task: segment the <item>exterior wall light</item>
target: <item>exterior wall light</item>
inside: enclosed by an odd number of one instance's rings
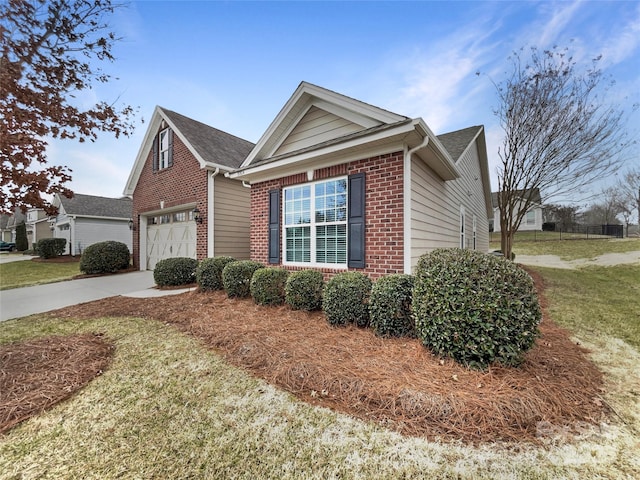
[[[196,223],[201,224],[203,223],[203,218],[200,211],[197,206],[196,206],[192,212],[193,213],[193,217],[196,222]]]

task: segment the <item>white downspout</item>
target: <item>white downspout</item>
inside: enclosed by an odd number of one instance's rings
[[[215,205],[214,199],[215,187],[215,177],[219,174],[220,168],[216,167],[215,171],[209,172],[208,181],[207,208],[207,256],[211,258],[215,256],[215,245],[214,241],[215,229],[215,215],[214,211]]]
[[[403,212],[404,222],[404,274],[412,274],[412,266],[411,262],[412,258],[412,213],[411,204],[412,200],[411,193],[412,186],[411,167],[411,157],[414,152],[427,146],[429,142],[428,134],[420,144],[406,151],[404,158],[404,176],[403,174],[404,184],[403,188],[404,192],[403,198],[404,198]]]
[[[69,216],[69,222],[70,234],[69,238],[70,246],[70,254],[71,256],[75,256],[75,240],[76,236],[75,227],[76,229],[75,220],[75,216]]]

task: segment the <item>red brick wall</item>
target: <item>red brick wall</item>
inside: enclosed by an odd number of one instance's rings
[[[140,232],[139,216],[151,211],[160,210],[160,201],[164,201],[164,209],[186,204],[196,202],[201,215],[206,220],[201,224],[197,224],[197,242],[196,249],[198,259],[207,257],[207,171],[203,169],[178,136],[173,134],[173,163],[171,167],[154,172],[152,164],[152,149],[148,156],[133,194],[133,217],[136,225],[133,234],[133,257],[135,266],[139,268],[140,256],[147,253],[139,251],[139,235],[147,232]]]
[[[366,230],[365,251],[366,267],[362,269],[354,269],[365,273],[373,279],[392,273],[403,273],[404,269],[403,178],[403,152],[396,152],[318,170],[314,173],[314,181],[333,177],[365,172],[366,176]],[[306,173],[251,185],[251,259],[268,264],[268,191],[274,189],[280,189],[286,186],[309,182]],[[343,269],[321,269],[326,278],[343,271]],[[303,268],[286,266],[291,270],[298,270]]]

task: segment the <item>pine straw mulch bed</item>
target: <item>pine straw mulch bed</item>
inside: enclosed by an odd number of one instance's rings
[[[0,435],[19,423],[66,399],[105,370],[114,353],[113,345],[97,334],[81,334],[66,336],[57,336],[26,341],[0,346]]]
[[[100,316],[131,316],[157,319],[198,338],[229,361],[310,403],[324,406],[375,422],[405,434],[429,438],[458,439],[474,443],[499,440],[536,442],[546,435],[580,433],[585,423],[596,424],[607,414],[606,405],[601,398],[603,379],[599,370],[587,359],[586,350],[570,340],[569,334],[545,317],[541,326],[542,335],[519,370],[494,366],[486,372],[470,371],[452,361],[436,358],[415,339],[385,339],[377,337],[368,329],[330,327],[321,312],[298,312],[285,307],[258,307],[249,299],[228,299],[223,292],[192,293],[149,299],[113,297],[62,309],[51,313],[57,317],[93,318]],[[98,335],[88,334],[28,341],[0,347],[0,433],[70,396],[106,368],[114,348]],[[536,278],[544,311],[546,307],[540,276],[530,272]]]
[[[373,421],[404,434],[429,438],[458,439],[473,443],[498,440],[534,442],[561,432],[563,438],[584,431],[584,423],[597,424],[607,415],[606,403],[601,399],[603,380],[601,372],[587,359],[586,350],[570,340],[569,333],[545,318],[541,325],[542,336],[518,370],[494,366],[486,372],[467,370],[451,360],[443,360],[434,356],[415,339],[385,339],[377,337],[369,329],[330,327],[321,312],[292,311],[287,307],[259,307],[250,299],[228,299],[223,292],[202,293],[191,292],[178,295],[146,299],[113,297],[63,309],[50,313],[58,317],[93,318],[100,316],[130,316],[154,319],[173,325],[181,331],[194,336],[232,363],[312,404],[326,406],[362,419]],[[50,378],[51,386],[41,381],[40,388],[55,391],[55,374]],[[84,371],[85,357],[75,367]],[[540,287],[542,280],[531,271]],[[100,365],[90,369],[94,373],[104,366]],[[70,386],[59,384],[66,393]],[[544,296],[540,296],[542,305],[546,309]],[[43,408],[34,406],[34,413]]]

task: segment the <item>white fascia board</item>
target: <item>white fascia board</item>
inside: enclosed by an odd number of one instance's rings
[[[306,82],[302,82],[272,122],[243,163],[240,168],[246,168],[257,159],[267,158],[275,152],[282,139],[296,124],[296,119],[299,119],[302,111],[306,112],[311,105],[315,105],[321,108],[367,128],[382,124],[389,124],[398,122],[407,118],[343,95]],[[280,138],[272,138],[276,135]]]
[[[420,149],[415,152],[418,156],[444,180],[453,180],[461,177],[460,173],[456,167],[451,157],[442,144],[426,124],[422,118],[414,119],[415,130],[419,132],[422,137],[429,136],[429,142],[425,147]]]
[[[263,149],[285,118],[291,111],[294,107],[296,103],[300,101],[304,94],[304,81],[298,87],[294,93],[285,104],[268,127],[240,167],[240,168],[244,168],[251,164],[251,163]]]
[[[143,167],[150,150],[151,150],[153,138],[155,138],[155,132],[160,125],[162,120],[166,120],[159,106],[156,106],[153,113],[148,127],[135,160],[124,190],[123,193],[126,196],[132,195],[136,187]]]
[[[191,202],[182,204],[171,207],[169,207],[162,209],[156,209],[147,211],[143,211],[139,212],[139,216],[151,216],[167,214],[185,210],[191,210],[197,206],[197,202]]]
[[[130,218],[128,216],[127,218],[121,217],[112,217],[93,215],[72,215],[71,217],[77,220],[80,219],[90,219],[109,220],[113,220],[117,221],[128,222]]]
[[[386,130],[367,136],[358,138],[345,142],[310,151],[253,167],[238,170],[229,174],[229,178],[245,180],[251,182],[262,181],[292,174],[281,172],[284,169],[293,167],[297,164],[303,165],[311,160],[317,160],[321,157],[334,158],[327,163],[332,164],[345,163],[352,160],[343,155],[335,155],[351,149],[355,149],[353,160],[366,157],[369,153],[376,155],[385,144],[394,144],[402,151],[406,135],[414,131],[414,126],[410,123],[405,123],[391,130]],[[325,168],[326,164],[320,165],[314,162],[313,168]],[[373,144],[370,149],[365,148],[366,144]]]

